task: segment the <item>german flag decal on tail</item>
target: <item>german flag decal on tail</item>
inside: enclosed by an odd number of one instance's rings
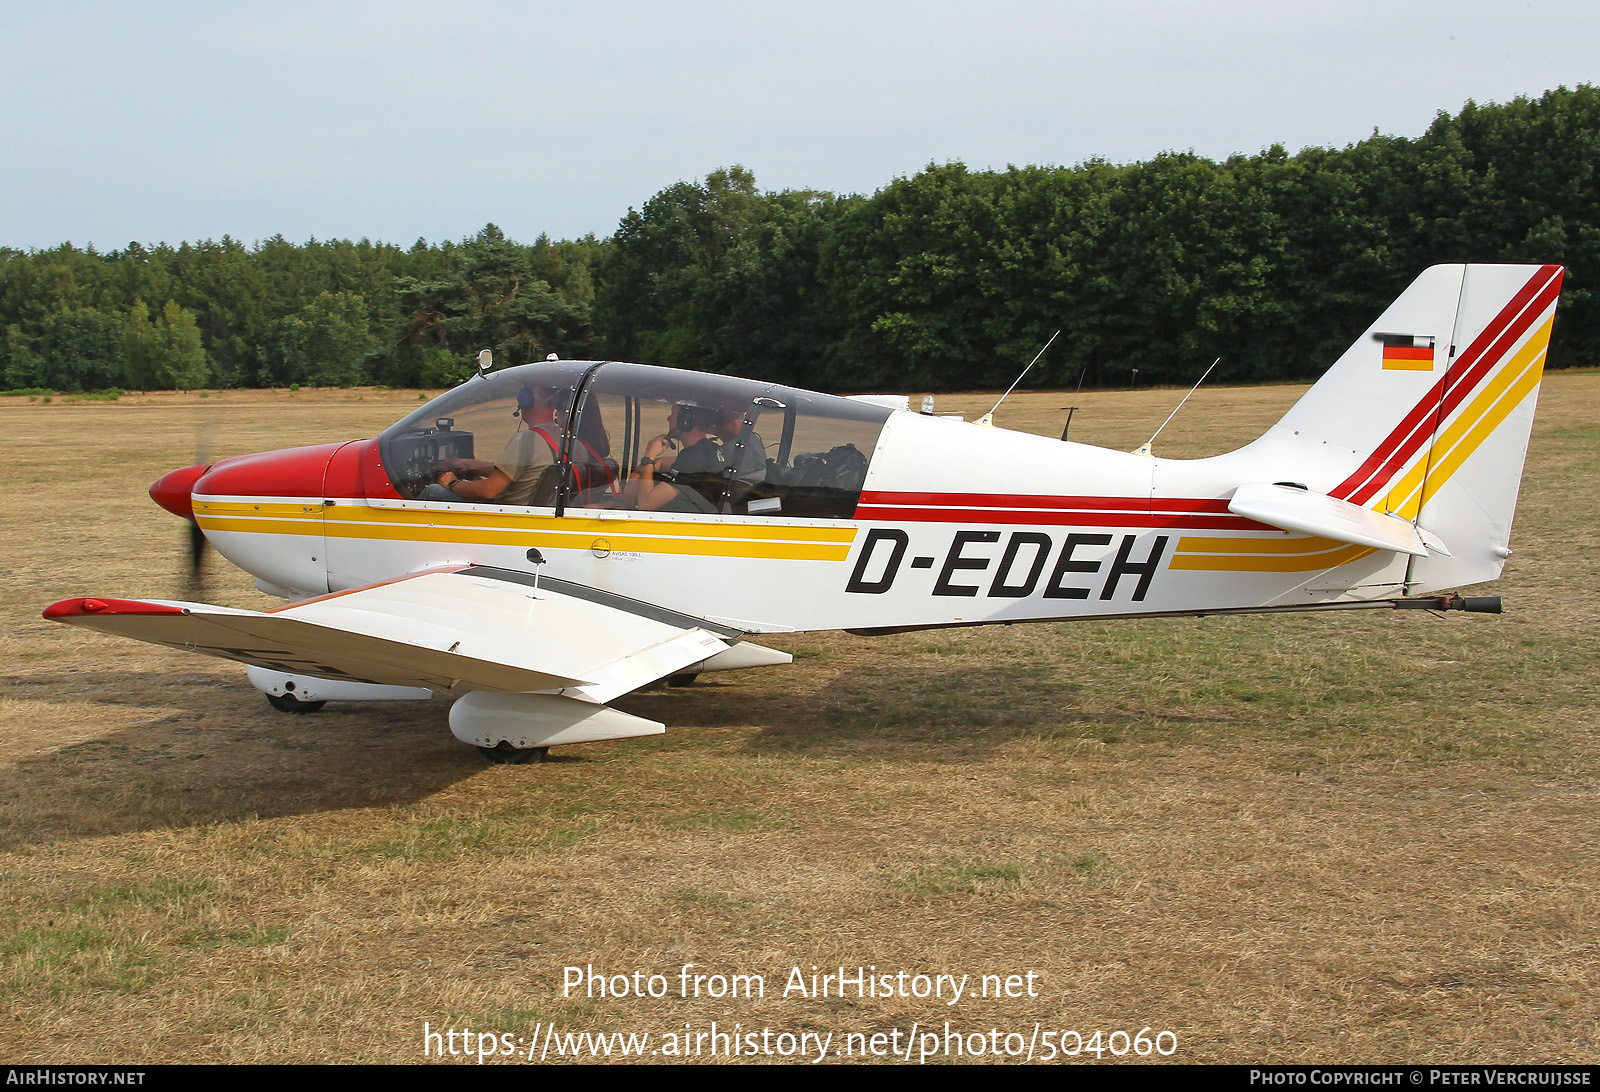
[[[1374,337],[1382,343],[1382,368],[1386,370],[1431,371],[1433,367],[1435,339],[1429,336],[1386,334],[1375,334]]]

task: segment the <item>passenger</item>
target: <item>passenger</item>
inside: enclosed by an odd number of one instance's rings
[[[445,459],[435,467],[436,484],[448,492],[449,496],[432,495],[432,489],[425,490],[421,499],[448,499],[518,505],[529,504],[546,473],[556,464],[562,440],[562,429],[556,418],[562,395],[558,388],[523,386],[518,390],[516,415],[524,426],[510,438],[497,462],[460,458]]]
[[[763,476],[766,468],[765,444],[760,435],[752,430],[748,437],[744,437],[745,417],[737,409],[720,413],[713,431],[727,447],[731,458],[737,465],[736,476],[745,479]],[[740,445],[741,437],[745,441]]]
[[[697,483],[716,483],[727,464],[727,453],[720,437],[712,431],[720,419],[714,410],[679,403],[670,411],[667,431],[649,441],[624,493],[625,506],[645,511],[666,510],[702,512],[716,512],[718,506],[712,494],[721,487],[719,482],[707,492],[695,487]],[[681,444],[682,450],[672,455],[673,444]]]
[[[580,411],[575,427],[570,453],[572,469],[571,494],[568,501],[578,506],[612,506],[619,495],[617,483],[618,465],[611,455],[609,434],[604,426],[601,407],[598,401],[590,399]]]

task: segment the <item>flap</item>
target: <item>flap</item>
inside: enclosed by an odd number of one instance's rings
[[[1275,484],[1249,484],[1238,487],[1228,505],[1229,511],[1283,529],[1308,533],[1344,542],[1418,556],[1428,556],[1428,550],[1414,525],[1409,521],[1326,495],[1291,486]]]
[[[531,574],[478,566],[451,572],[431,572],[262,612],[165,600],[70,599],[46,608],[45,617],[127,637],[290,672],[372,683],[517,692],[570,688],[573,696],[601,703],[728,649],[738,631],[634,600],[556,579],[535,580]]]

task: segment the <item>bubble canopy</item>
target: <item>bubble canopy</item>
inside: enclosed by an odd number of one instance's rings
[[[854,512],[877,439],[891,411],[879,405],[741,378],[617,362],[555,361],[521,366],[472,379],[418,408],[379,436],[380,457],[392,482],[406,498],[453,503],[458,501],[433,483],[446,463],[485,474],[496,467],[514,481],[495,503],[552,508],[557,516],[570,509],[616,508],[758,517],[850,518]]]

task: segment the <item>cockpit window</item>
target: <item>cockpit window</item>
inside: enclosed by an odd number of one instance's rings
[[[446,466],[459,478],[501,472],[508,483],[494,499],[496,503],[588,509],[621,509],[768,517],[849,518],[854,514],[877,439],[891,411],[881,406],[733,377],[628,364],[561,361],[522,366],[472,380],[426,404],[380,435],[380,456],[393,483],[409,499],[461,501],[434,481]]]
[[[618,473],[602,490],[576,490],[568,503],[575,507],[617,507],[744,516],[846,518],[853,516],[878,436],[891,411],[879,406],[750,380],[622,363],[606,363],[587,382],[578,410],[580,429],[595,415],[606,423]]]

